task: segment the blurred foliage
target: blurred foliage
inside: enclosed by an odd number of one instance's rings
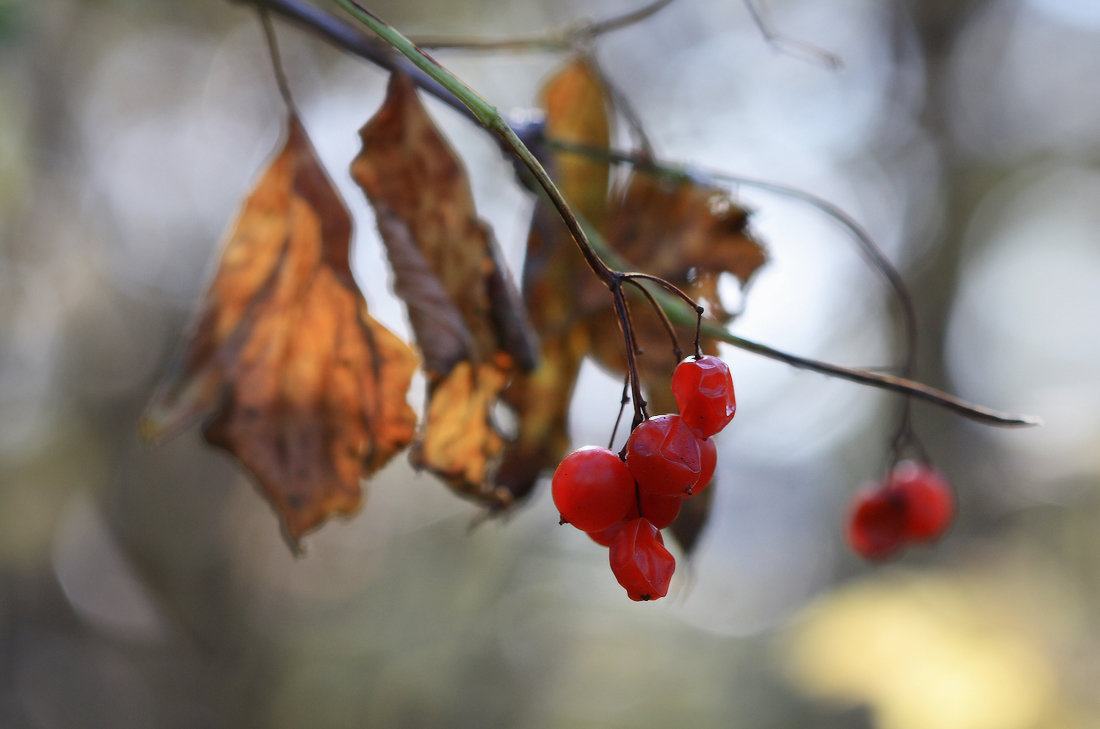
[[[1091,4],[1057,0],[896,2],[776,0],[767,4],[778,30],[842,54],[846,67],[834,73],[770,49],[739,3],[684,1],[598,45],[599,63],[633,103],[660,151],[679,159],[797,184],[838,203],[867,225],[910,280],[921,316],[921,378],[995,406],[1040,414],[1048,424],[1036,432],[992,431],[922,407],[916,423],[939,467],[959,489],[961,519],[944,543],[876,569],[846,555],[839,528],[849,493],[880,470],[894,420],[893,399],[728,351],[739,392],[739,418],[723,435],[712,520],[696,557],[664,604],[633,605],[607,577],[606,557],[582,535],[560,529],[544,492],[508,521],[468,529],[477,511],[397,458],[371,484],[363,511],[306,539],[304,558],[290,557],[254,488],[192,432],[154,450],[137,442],[136,423],[192,307],[217,239],[278,135],[280,105],[253,12],[228,2],[53,2],[0,3],[4,32],[0,100],[0,727],[662,727],[1086,727],[1100,725],[1100,531],[1096,345],[1100,340],[1098,226],[1100,93],[1082,80],[1095,77],[1100,17]],[[888,302],[832,224],[804,206],[741,190],[772,258],[747,297],[737,332],[807,354],[863,365],[889,363],[894,348]],[[354,272],[378,320],[408,336],[365,205],[344,171],[359,146],[354,131],[382,99],[386,77],[289,27],[278,28],[305,124],[356,219]],[[435,34],[528,33],[632,3],[377,3],[397,26]],[[438,116],[468,166],[479,213],[491,221],[513,270],[520,270],[530,204],[492,143],[462,120]],[[502,108],[533,105],[539,84],[561,58],[453,53],[438,56]],[[622,386],[584,364],[571,429],[580,443],[607,438]]]

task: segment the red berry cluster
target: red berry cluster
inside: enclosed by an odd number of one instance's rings
[[[633,601],[650,600],[665,596],[675,568],[675,559],[664,546],[660,530],[672,523],[680,511],[682,500],[700,492],[708,485],[716,466],[716,448],[712,437],[733,419],[736,407],[732,380],[727,364],[714,356],[702,356],[681,361],[672,376],[672,391],[681,414],[653,416],[637,425],[624,448],[625,460],[607,448],[588,446],[572,452],[560,463],[552,479],[552,496],[562,520],[586,532],[594,541],[610,548],[611,570]]]
[[[932,541],[940,537],[949,525],[954,513],[954,496],[945,479],[931,467],[911,461],[902,461],[895,466],[883,484],[869,484],[857,494],[853,504],[847,530],[848,539],[854,551],[865,559],[880,560],[894,556],[906,543]]]

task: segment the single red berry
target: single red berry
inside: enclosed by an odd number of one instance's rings
[[[902,461],[895,466],[890,475],[888,488],[903,493],[906,505],[905,537],[915,541],[930,541],[939,538],[951,523],[955,509],[954,496],[945,479],[931,467],[911,461]]]
[[[847,536],[852,549],[863,558],[871,560],[881,560],[890,557],[902,547],[906,539],[907,511],[907,500],[904,495],[893,489],[880,487],[874,484],[868,484],[856,495],[848,522]]]
[[[683,501],[683,495],[668,496],[640,490],[641,515],[658,529],[662,529],[672,524],[680,512]]]
[[[672,376],[671,388],[681,415],[688,426],[700,437],[709,437],[719,432],[733,419],[736,409],[736,402],[732,378],[728,367],[724,361],[714,356],[705,355],[698,358],[689,358],[679,363]]]
[[[554,472],[551,486],[553,501],[561,515],[562,520],[584,531],[596,531],[608,528],[623,519],[635,502],[635,487],[632,475],[618,455],[605,448],[589,446],[574,451],[565,457]]]
[[[601,530],[587,531],[586,533],[593,541],[602,546],[610,547],[618,533],[629,520],[622,520],[605,529]],[[636,513],[630,519],[637,518]]]
[[[690,495],[694,495],[699,493],[706,489],[713,477],[716,468],[717,458],[716,444],[712,437],[699,440],[700,459],[701,463],[700,474],[697,483],[692,487]]]
[[[642,422],[632,432],[626,446],[626,463],[642,491],[668,496],[684,495],[697,481],[701,470],[699,441],[678,415],[660,415]]]
[[[637,601],[654,600],[666,595],[675,567],[675,559],[664,546],[660,531],[644,517],[626,523],[619,531],[610,547],[609,558],[611,568],[619,584],[625,588],[630,599]]]
[[[671,525],[681,510],[683,498],[679,496],[665,496],[639,490],[638,497],[641,502],[642,512],[646,519],[657,528],[661,529]],[[636,503],[623,520],[603,530],[588,532],[588,536],[597,543],[609,547],[620,529],[629,522],[640,517]]]

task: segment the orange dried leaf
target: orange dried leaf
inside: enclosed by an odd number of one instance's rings
[[[510,367],[505,361],[476,363],[462,361],[433,384],[425,424],[425,436],[414,448],[411,459],[414,465],[427,468],[464,493],[488,504],[499,506],[506,494],[496,492],[486,482],[487,473],[498,457],[503,446],[503,439],[488,416],[506,384]],[[469,486],[477,490],[466,491]]]
[[[568,231],[553,208],[539,198],[533,214],[523,275],[524,302],[541,337],[542,355],[537,370],[515,376],[504,397],[517,416],[516,438],[508,446],[495,480],[518,500],[531,492],[541,471],[554,467],[569,447],[568,410],[579,367],[589,349],[588,330],[580,324],[589,313],[581,296],[590,291],[590,284],[603,288],[588,269]],[[546,136],[594,148],[606,148],[610,141],[610,100],[600,75],[584,57],[575,57],[551,77],[540,90],[540,102],[546,113]],[[607,201],[610,168],[606,162],[563,151],[549,156],[549,168],[563,194],[590,223],[603,219]],[[604,288],[596,306],[603,307],[611,303]]]
[[[566,142],[596,148],[607,148],[610,143],[609,97],[601,77],[584,56],[577,56],[571,60],[544,84],[540,91],[540,103],[546,114],[546,137]],[[610,169],[606,162],[573,153],[554,154],[553,164],[555,181],[571,205],[576,206],[577,212],[592,223],[598,223],[606,204]]]
[[[300,123],[291,117],[286,143],[255,186],[226,240],[220,263],[174,371],[154,396],[142,424],[147,438],[166,438],[195,418],[213,414],[204,431],[208,441],[231,452],[250,470],[277,511],[292,545],[331,515],[352,513],[361,504],[360,478],[371,475],[412,440],[416,417],[404,398],[417,362],[415,354],[395,336],[368,316],[364,300],[351,275],[348,260],[351,224],[347,211],[324,172]]]
[[[505,401],[517,416],[516,437],[508,445],[496,475],[496,483],[511,494],[513,501],[524,498],[530,493],[542,471],[554,468],[569,448],[568,413],[573,390],[580,366],[589,348],[588,333],[584,327],[576,326],[564,335],[547,337],[543,341],[539,366],[535,371],[516,376],[504,394]]]
[[[634,173],[620,191],[615,192],[605,231],[606,238],[622,256],[648,273],[662,277],[683,288],[695,297],[704,296],[713,316],[723,321],[729,318],[717,296],[716,278],[723,273],[733,274],[744,287],[767,258],[764,248],[748,231],[748,212],[736,203],[725,190],[684,180],[668,179],[645,173]]]
[[[534,324],[543,338],[564,333],[584,315],[578,308],[578,294],[588,291],[590,282],[599,284],[588,269],[568,230],[553,207],[540,196],[534,209],[523,273],[523,295]],[[582,55],[569,62],[546,82],[540,91],[540,101],[545,111],[545,133],[548,137],[593,148],[607,148],[610,141],[610,99],[599,75]],[[607,206],[610,168],[607,162],[568,152],[549,154],[549,169],[563,195],[589,224],[601,224]]]
[[[490,505],[501,505],[501,492],[490,483],[490,473],[504,445],[492,421],[492,409],[515,370],[534,366],[535,348],[519,295],[509,280],[489,228],[478,218],[463,165],[421,105],[411,80],[400,74],[392,76],[384,104],[360,131],[363,148],[352,164],[352,175],[370,200],[395,274],[397,292],[406,303],[429,378],[428,414],[412,461],[438,475],[460,494]]]
[[[662,179],[646,173],[634,173],[614,198],[608,213],[604,236],[617,252],[634,267],[666,279],[708,307],[711,316],[724,322],[733,316],[723,308],[718,292],[718,280],[724,274],[731,274],[745,287],[766,259],[766,251],[747,229],[748,214],[723,190],[687,181]],[[649,305],[638,298],[631,298],[631,309],[639,346],[645,354],[637,361],[648,392],[665,389],[675,360],[670,339]],[[601,363],[616,372],[624,372],[626,364],[622,342],[603,338],[594,340],[594,354]],[[588,325],[598,332],[618,323],[608,303],[603,305],[602,312],[591,319]],[[677,339],[685,352],[690,351],[694,336],[694,326],[677,326]],[[589,283],[589,292],[578,299],[595,302],[608,299],[596,284]],[[714,341],[703,341],[704,350],[713,351]]]

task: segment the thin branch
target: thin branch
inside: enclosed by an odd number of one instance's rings
[[[650,158],[655,157],[653,146],[639,114],[625,94],[618,87],[603,70],[594,53],[589,52],[588,59],[590,64],[598,76],[611,102],[613,110],[621,116],[634,136],[641,155]]]
[[[704,309],[689,295],[681,289],[670,282],[658,276],[638,271],[634,271],[623,274],[624,279],[641,279],[650,281],[659,285],[670,293],[677,297],[694,310],[698,314],[704,313]]]
[[[880,272],[894,289],[905,288],[900,275],[862,227],[841,208],[825,199],[803,190],[779,183],[698,167],[657,161],[644,155],[618,150],[577,144],[558,139],[546,138],[545,144],[552,149],[614,163],[627,164],[636,169],[673,179],[703,184],[723,183],[754,188],[804,202],[818,209],[844,227],[852,236],[861,251],[876,270]]]
[[[757,7],[754,0],[744,0],[745,5],[758,29],[768,44],[781,53],[803,58],[819,64],[830,70],[835,70],[841,68],[843,64],[839,56],[812,44],[779,33],[775,30],[762,9]]]
[[[591,32],[592,37],[631,26],[655,14],[669,5],[674,0],[656,0],[634,11],[593,24]]]
[[[624,413],[626,404],[630,402],[629,390],[630,382],[629,373],[624,378],[624,383],[621,397],[620,406],[609,440],[608,448],[610,451],[613,447],[614,441]]]
[[[524,52],[541,51],[554,52],[571,49],[579,43],[575,38],[578,27],[572,26],[560,30],[556,33],[534,36],[491,39],[468,37],[420,35],[410,37],[419,47],[432,50],[457,50],[487,52]]]
[[[624,338],[627,363],[627,373],[631,386],[634,414],[631,431],[648,418],[647,402],[642,395],[640,378],[637,367],[637,341],[627,303],[622,287],[622,279],[616,276],[614,284],[610,288],[613,298],[614,306],[621,332]]]
[[[951,394],[909,379],[850,368],[784,352],[775,348],[736,336],[720,326],[705,320],[702,328],[705,334],[745,350],[800,368],[895,392],[944,407],[977,422],[1006,427],[1029,427],[1041,424],[1041,420],[1033,416],[1011,414],[969,402]]]
[[[916,347],[917,330],[915,309],[901,274],[859,223],[841,208],[827,200],[800,189],[774,182],[705,169],[657,162],[647,155],[579,145],[547,138],[547,145],[552,148],[618,163],[626,163],[644,171],[694,182],[713,183],[719,182],[758,189],[803,202],[819,210],[838,223],[848,232],[871,267],[883,277],[898,302],[902,315],[904,345],[907,353],[902,368],[903,374],[911,376]]]
[[[576,22],[555,30],[533,36],[496,39],[472,38],[459,38],[436,36],[418,36],[412,39],[418,46],[434,50],[453,49],[494,52],[499,51],[556,51],[571,50],[583,47],[601,35],[625,28],[641,22],[669,5],[674,0],[656,0],[638,9],[600,21],[586,21]]]
[[[978,422],[1005,427],[1023,427],[1039,425],[1041,420],[1032,416],[1012,414],[981,406],[911,379],[850,368],[793,354],[735,335],[717,322],[704,320],[701,326],[702,333],[747,351],[794,366],[877,388],[891,391],[938,405]],[[681,299],[663,291],[652,292],[673,322],[686,326],[692,325],[698,314]],[[609,246],[599,233],[586,226],[590,242],[609,265],[620,269],[628,267]]]
[[[664,310],[651,292],[647,289],[638,281],[637,277],[627,275],[623,277],[624,282],[633,285],[647,300],[651,306],[670,339],[677,364],[683,358],[683,351],[679,344],[678,338],[673,325]]]
[[[296,106],[292,96],[279,49],[277,39],[268,9],[260,5],[258,12],[269,53],[278,89],[289,114],[293,117],[299,116]]]
[[[429,75],[399,56],[393,53],[389,46],[367,36],[357,27],[302,0],[228,0],[235,3],[251,5],[268,10],[314,33],[333,45],[384,69],[409,75],[417,86],[473,121],[478,120],[459,99]]]

